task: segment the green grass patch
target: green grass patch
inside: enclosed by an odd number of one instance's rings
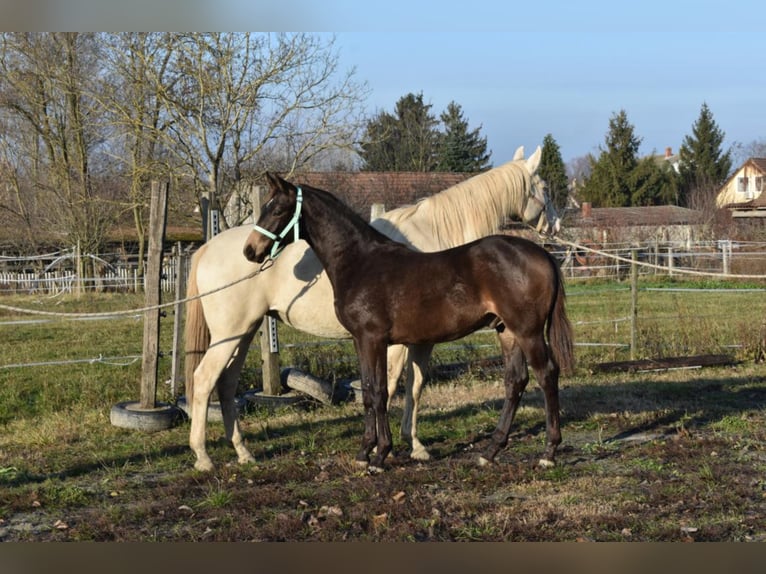
[[[429,380],[421,402],[418,434],[434,456],[429,462],[411,461],[399,436],[402,396],[395,397],[391,417],[395,451],[384,474],[371,477],[353,464],[363,429],[361,406],[353,404],[309,408],[259,409],[244,413],[240,426],[258,463],[240,467],[219,423],[209,423],[207,447],[217,469],[208,475],[193,470],[188,421],[161,433],[146,434],[110,426],[109,411],[114,402],[139,398],[140,361],[65,363],[84,358],[141,354],[142,320],[125,318],[110,320],[4,325],[0,344],[0,540],[216,541],[253,540],[369,541],[542,540],[766,540],[762,517],[766,511],[766,384],[762,364],[749,360],[745,346],[733,351],[745,362],[735,367],[651,373],[590,374],[594,362],[627,358],[623,349],[578,346],[579,370],[561,380],[562,442],[554,469],[537,467],[545,442],[543,399],[533,377],[513,424],[508,447],[500,452],[494,465],[480,468],[475,464],[497,422],[505,391],[499,371],[469,363],[498,354],[493,333],[479,333],[463,341],[436,346],[434,364],[468,363],[467,368]],[[757,338],[764,311],[761,295],[734,293],[639,293],[640,353],[717,352],[734,342]],[[630,310],[629,292],[619,283],[571,286],[568,309],[579,342],[621,342],[629,339],[624,322],[615,320]],[[350,341],[324,342],[280,326],[283,365],[293,365],[329,380],[357,376],[356,358]],[[144,305],[140,296],[90,295],[81,299],[3,298],[8,304],[73,311],[123,309]],[[240,387],[255,388],[260,384],[259,351],[253,350],[248,356]],[[166,382],[171,369],[168,354],[160,360],[158,400],[173,400]],[[161,322],[161,348],[168,352],[173,336],[170,316]],[[64,364],[18,367],[7,365],[46,361]],[[29,318],[2,311],[2,322]]]

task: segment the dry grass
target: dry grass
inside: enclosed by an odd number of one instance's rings
[[[544,446],[544,415],[542,395],[532,380],[513,424],[510,443],[489,469],[475,463],[497,421],[504,390],[496,371],[475,369],[432,381],[424,388],[418,432],[435,457],[427,463],[412,462],[398,439],[386,473],[372,477],[358,470],[353,461],[363,428],[359,404],[247,412],[241,424],[258,464],[244,467],[234,464],[233,449],[222,439],[222,424],[210,422],[208,447],[218,470],[208,475],[192,470],[193,457],[188,447],[188,421],[168,431],[149,435],[110,426],[109,407],[118,400],[135,399],[137,367],[86,366],[0,371],[8,407],[0,433],[0,540],[62,540],[169,541],[250,540],[382,541],[603,540],[607,541],[766,540],[766,448],[766,379],[763,366],[744,357],[740,366],[656,373],[590,374],[581,357],[579,372],[561,381],[563,443],[554,469],[535,466]],[[69,357],[93,351],[62,330],[47,330],[13,330],[13,343],[0,343],[3,355],[23,360],[43,350],[53,356],[64,347]],[[575,321],[622,312],[623,301],[611,292],[598,305],[595,294],[570,298],[570,314]],[[140,326],[125,325],[106,334],[94,323],[86,337],[121,352],[140,340]],[[445,362],[495,352],[477,343],[440,350]],[[623,336],[581,325],[577,337]],[[392,411],[394,437],[398,437],[401,397],[395,398]],[[673,339],[673,331],[657,329],[649,334],[656,339]],[[692,303],[684,303],[682,320],[691,322]],[[255,380],[255,365],[246,374]],[[698,329],[700,340],[711,335]],[[42,387],[47,397],[32,392]]]

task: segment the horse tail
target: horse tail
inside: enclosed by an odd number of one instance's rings
[[[572,372],[575,363],[572,326],[567,316],[565,307],[566,297],[562,274],[557,262],[551,256],[551,262],[555,273],[557,286],[555,298],[548,317],[548,339],[555,361],[563,372]]]
[[[194,298],[186,303],[186,316],[184,333],[185,349],[185,378],[186,400],[188,405],[192,404],[194,385],[194,372],[201,361],[210,344],[210,335],[202,306],[201,298]],[[199,262],[206,247],[204,244],[192,257],[192,262],[187,285],[187,298],[196,297],[199,293],[196,276]]]

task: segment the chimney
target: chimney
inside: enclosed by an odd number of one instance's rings
[[[582,218],[590,218],[591,216],[591,203],[589,202],[583,202],[581,206],[581,214]]]
[[[667,159],[671,157],[672,155],[672,148],[670,147],[666,147],[665,152],[665,159]]]

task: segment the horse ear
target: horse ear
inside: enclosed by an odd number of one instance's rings
[[[539,166],[541,158],[541,148],[542,147],[538,146],[534,153],[528,158],[526,162],[526,166],[530,174],[535,174]]]
[[[276,174],[271,172],[266,172],[266,177],[271,188],[273,190],[284,192],[292,188],[292,185],[283,178]]]
[[[272,189],[278,189],[280,186],[280,178],[275,174],[271,172],[266,172],[265,176],[269,184]]]
[[[523,145],[518,147],[513,156],[512,161],[515,161],[524,159],[524,154],[525,150]]]

